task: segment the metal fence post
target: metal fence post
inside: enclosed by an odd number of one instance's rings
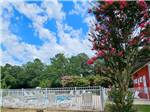
[[[7,95],[9,96],[10,95],[9,90],[8,88],[7,90]]]
[[[77,104],[77,98],[76,91],[76,87],[74,87],[74,89],[75,101]]]
[[[99,90],[100,88],[100,99],[101,105],[100,103],[101,107],[101,111],[104,111],[104,97],[103,93],[103,89],[100,85]]]
[[[0,106],[2,106],[2,90],[4,89],[0,89]]]
[[[101,94],[102,98],[102,107],[103,105],[102,109],[104,112],[104,88],[103,87],[101,88],[102,96]]]
[[[24,93],[24,89],[22,87],[21,92],[21,99],[24,103],[25,102]],[[22,106],[24,107],[26,105],[23,104]]]
[[[76,98],[76,87],[74,87],[74,94]]]
[[[24,90],[23,87],[21,93],[22,91],[22,98],[24,95]]]
[[[45,98],[44,102],[45,100],[45,106],[47,104],[48,92],[46,87],[45,89]]]
[[[76,95],[76,87],[74,87],[74,95]]]

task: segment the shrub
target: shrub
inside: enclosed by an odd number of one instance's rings
[[[61,81],[62,85],[67,87],[80,86],[89,86],[90,84],[88,80],[84,78],[82,78],[78,76],[63,76],[61,79]]]

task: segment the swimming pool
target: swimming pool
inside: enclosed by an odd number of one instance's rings
[[[60,96],[56,96],[56,101],[60,101],[71,100],[71,96],[68,96],[62,95]]]

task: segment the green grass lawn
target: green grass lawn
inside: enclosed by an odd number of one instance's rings
[[[134,107],[137,111],[138,112],[150,112],[150,105],[134,105]],[[106,111],[104,112],[110,112],[111,109],[110,108],[111,104],[109,103],[107,103],[104,110]]]
[[[135,108],[137,108],[138,112],[150,112],[150,105],[136,105]]]

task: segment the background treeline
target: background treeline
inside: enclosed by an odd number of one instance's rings
[[[69,58],[65,57],[64,54],[59,53],[49,60],[51,64],[47,65],[41,62],[41,60],[37,59],[31,62],[27,62],[27,63],[20,66],[13,65],[7,64],[5,66],[1,66],[0,69],[1,76],[0,85],[1,88],[30,88],[41,87],[45,88],[52,87],[75,86],[99,86],[99,85],[107,87],[111,84],[110,78],[109,80],[105,74],[105,69],[106,69],[103,63],[103,60],[97,60],[93,65],[89,65],[88,66],[87,61],[89,58],[86,54],[82,53],[75,56],[73,56]],[[135,70],[146,63],[150,61],[150,49],[145,48],[140,53],[139,51],[140,58],[136,59],[137,63],[135,66]],[[132,80],[131,78],[131,82],[130,86],[132,86]]]
[[[86,54],[82,53],[75,56],[73,56],[69,58],[65,57],[64,54],[59,53],[61,54],[54,55],[56,56],[54,57],[49,60],[51,64],[47,65],[41,62],[41,60],[37,59],[31,62],[27,62],[27,63],[20,66],[13,65],[7,64],[5,66],[1,66],[1,88],[28,88],[42,87],[44,88],[49,87],[53,87],[72,86],[85,86],[102,85],[106,86],[109,82],[108,80],[103,77],[102,76],[101,70],[101,66],[98,62],[93,65],[94,66],[89,65],[86,63],[89,58]]]

